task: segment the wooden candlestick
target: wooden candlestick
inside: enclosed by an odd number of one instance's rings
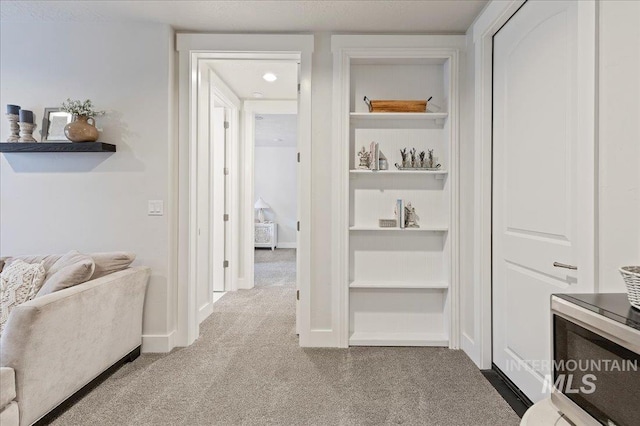
[[[19,140],[19,131],[18,118],[18,114],[11,114],[7,113],[6,115],[8,120],[10,124],[10,134],[8,138],[7,137],[7,142],[18,142]]]
[[[32,123],[22,122],[18,123],[20,129],[19,138],[18,142],[38,142],[33,138],[32,134],[36,127],[36,124]]]

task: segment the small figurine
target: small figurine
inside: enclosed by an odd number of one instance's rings
[[[410,201],[405,207],[405,228],[419,228],[419,225],[417,223],[417,216],[415,210],[415,208],[411,205]]]
[[[433,155],[433,149],[429,150],[428,151],[428,160],[426,166],[429,169],[437,169],[441,167],[441,165],[435,163],[435,159]]]
[[[419,167],[426,167],[425,158],[426,154],[425,151],[421,151],[419,154]]]
[[[416,154],[417,150],[414,148],[413,147],[410,151],[411,159],[411,167],[414,168],[418,167],[418,165],[416,159]]]
[[[371,162],[370,157],[370,153],[366,151],[364,145],[358,155],[360,158],[360,163],[359,161],[358,169],[370,169],[370,164]]]
[[[401,150],[400,151],[402,159],[402,166],[403,168],[407,168],[411,167],[411,163],[410,163],[407,151],[407,148],[405,148]]]

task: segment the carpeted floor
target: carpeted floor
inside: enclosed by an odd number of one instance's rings
[[[255,249],[254,262],[254,283],[255,287],[265,287],[284,286],[295,287],[296,281],[296,249],[277,249],[273,251],[269,249]]]
[[[394,424],[427,425],[517,425],[520,420],[463,352],[437,348],[388,348],[306,349],[298,347],[294,326],[294,290],[291,263],[294,251],[277,250],[271,255],[262,252],[256,255],[256,283],[261,279],[257,276],[264,263],[288,263],[289,276],[277,276],[278,285],[264,281],[256,289],[225,294],[214,306],[214,312],[201,326],[201,337],[190,347],[177,349],[168,354],[146,354],[120,369],[55,421],[56,425],[367,425]]]

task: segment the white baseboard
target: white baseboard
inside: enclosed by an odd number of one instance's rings
[[[480,368],[479,359],[477,352],[477,346],[474,340],[463,331],[461,334],[461,343],[460,347],[475,364]]]
[[[247,283],[249,282],[245,279],[238,279],[237,282],[237,289],[250,289],[254,287],[249,287]]]
[[[297,243],[295,242],[279,242],[278,241],[277,248],[290,249],[297,249]]]
[[[300,347],[339,347],[339,339],[337,333],[330,329],[320,330],[316,329],[314,330],[310,330],[308,337],[304,341],[300,340]]]
[[[200,308],[198,313],[199,325],[203,321],[210,315],[213,313],[213,303],[207,303],[207,304]]]
[[[175,346],[175,331],[173,331],[165,335],[143,335],[142,338],[142,349],[141,349],[143,353],[163,353],[170,352]]]

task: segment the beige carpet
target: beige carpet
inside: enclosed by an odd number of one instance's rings
[[[519,419],[463,352],[437,348],[388,348],[304,349],[298,347],[294,327],[294,290],[292,285],[266,286],[251,290],[228,293],[214,305],[214,313],[201,325],[201,336],[191,347],[178,349],[167,355],[143,355],[136,361],[123,367],[56,420],[55,425],[368,425],[393,424],[426,425],[518,425]],[[275,251],[274,256],[291,257],[291,253]],[[286,277],[275,278],[286,281]]]

